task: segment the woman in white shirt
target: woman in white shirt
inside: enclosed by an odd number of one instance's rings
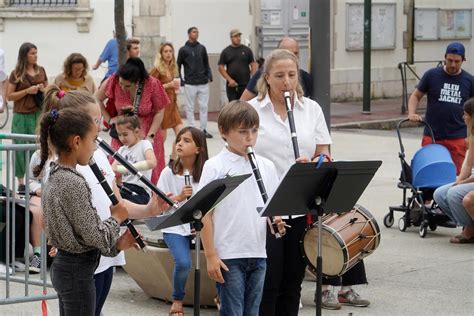
[[[290,92],[292,108],[296,130],[300,157],[297,162],[317,161],[321,154],[329,161],[329,147],[331,139],[322,110],[318,103],[303,96],[303,91],[299,82],[299,67],[297,57],[288,50],[278,49],[271,52],[266,58],[263,73],[257,84],[258,96],[249,102],[258,112],[260,119],[259,137],[255,146],[256,153],[270,160],[274,163],[280,179],[295,161],[292,139],[284,97],[284,92]],[[294,216],[283,220],[292,227],[282,239],[267,238],[267,271],[262,302],[260,306],[260,315],[297,315],[299,307],[301,286],[304,277],[306,264],[301,253],[300,240],[308,223],[305,216]],[[340,308],[340,302],[356,306],[368,305],[368,301],[362,299],[351,289],[350,285],[367,283],[363,262],[349,270],[351,276],[347,278],[342,277],[342,285],[349,287],[340,292],[336,299],[328,288],[328,284],[335,285],[341,284],[339,278],[324,281],[323,303],[321,307],[336,309]],[[351,296],[350,303],[346,296]]]

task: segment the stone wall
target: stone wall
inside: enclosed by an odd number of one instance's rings
[[[139,0],[139,16],[133,16],[133,37],[139,38],[141,43],[141,58],[144,62],[147,69],[151,68],[155,59],[156,53],[164,39],[160,34],[160,18],[166,14],[166,0]]]

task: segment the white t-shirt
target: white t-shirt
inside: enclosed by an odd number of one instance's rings
[[[213,234],[214,245],[218,256],[222,259],[249,258],[266,258],[266,233],[267,225],[266,218],[260,216],[256,207],[263,207],[264,203],[252,171],[250,163],[245,157],[235,154],[224,148],[219,154],[211,158],[205,163],[199,184],[199,188],[216,179],[224,178],[227,174],[232,175],[252,174],[252,176],[246,180],[224,199],[218,205],[211,214],[213,223],[214,236]],[[271,196],[278,183],[278,179],[275,168],[272,162],[262,157],[256,156],[257,162],[267,193]]]
[[[92,196],[92,204],[97,210],[98,214],[103,221],[111,216],[110,209],[111,202],[109,198],[93,173],[89,166],[82,166],[78,165],[76,169],[84,176],[91,190]],[[115,175],[108,160],[106,155],[98,148],[94,153],[93,157],[108,183],[112,187],[115,177]],[[95,272],[97,274],[102,272],[113,266],[120,266],[125,264],[125,257],[122,251],[115,257],[109,257],[101,256],[99,264]]]
[[[184,176],[178,175],[173,174],[172,170],[167,166],[162,171],[158,182],[157,187],[164,192],[170,192],[174,195],[180,194],[185,184]],[[191,233],[190,224],[184,224],[176,226],[163,229],[162,230],[163,233],[172,233],[184,236],[189,236]],[[193,181],[192,175],[190,175],[192,188],[193,188],[193,193],[197,191],[199,183]],[[184,201],[179,204],[182,204],[186,201]]]
[[[132,164],[137,162],[146,160],[145,153],[147,150],[151,150],[153,153],[153,147],[150,141],[146,140],[141,140],[131,147],[127,146],[122,146],[118,149],[118,153],[124,157],[128,161]],[[122,175],[122,182],[137,185],[142,187],[150,194],[151,190],[136,176],[128,172]],[[152,169],[141,171],[141,172],[146,178],[150,180],[152,173]]]
[[[259,115],[260,122],[258,139],[254,148],[256,153],[272,161],[275,165],[280,180],[288,169],[295,163],[295,159],[290,129],[288,119],[283,121],[279,115],[274,112],[274,109],[268,94],[261,102],[256,97],[248,102],[255,108]],[[318,103],[303,96],[302,100],[296,100],[293,110],[293,113],[300,157],[303,156],[311,159],[318,144],[324,145],[332,143],[322,110]],[[293,216],[294,219],[305,215]]]
[[[49,159],[46,161],[41,174],[41,177],[35,177],[33,173],[34,168],[38,165],[39,165],[41,161],[40,150],[36,150],[31,157],[29,165],[29,191],[32,192],[37,192],[35,191],[41,188],[41,182],[42,180],[44,184],[48,180],[50,171],[50,165],[52,161],[53,160]]]
[[[280,116],[275,113],[270,99],[268,95],[260,102],[255,98],[248,102],[255,108],[259,115],[260,122],[258,139],[254,148],[256,153],[272,161],[275,165],[279,179],[295,162],[294,153],[288,119],[283,121]],[[310,159],[314,154],[317,144],[323,145],[332,143],[322,110],[318,103],[310,99],[303,97],[301,103],[300,99],[295,102],[293,113],[299,149],[300,156],[304,156]]]

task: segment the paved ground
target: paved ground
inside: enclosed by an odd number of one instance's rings
[[[355,129],[333,129],[332,134],[333,139],[332,154],[338,160],[382,160],[383,164],[364,193],[359,202],[374,214],[379,224],[382,236],[381,244],[377,251],[366,259],[366,263],[369,285],[358,287],[358,291],[372,302],[369,307],[360,309],[344,307],[339,311],[323,311],[324,315],[402,315],[474,315],[474,245],[453,245],[448,242],[449,237],[457,233],[459,229],[438,228],[435,232],[429,232],[425,240],[418,237],[418,228],[409,228],[404,234],[397,229],[397,221],[401,214],[396,214],[395,226],[387,228],[382,224],[384,215],[388,212],[388,206],[400,204],[401,198],[401,190],[396,185],[400,170],[399,161],[397,154],[399,149],[394,131],[365,130]],[[119,269],[115,277],[109,298],[104,309],[104,315],[167,315],[170,306],[160,300],[149,298],[123,270]],[[1,306],[0,315],[38,315],[40,311],[40,302]],[[306,280],[303,285],[302,300],[304,306],[299,315],[314,315],[313,295],[316,283]],[[421,132],[419,128],[403,129],[405,150],[410,155],[418,149]],[[216,137],[209,141],[210,155],[214,154],[220,150],[222,143],[217,136],[217,128],[215,123],[210,123],[209,130]],[[360,119],[357,113],[362,108],[355,105],[348,105],[355,109],[351,111],[341,106],[340,110],[333,109],[332,114],[347,112],[343,117],[354,117],[353,122]],[[50,301],[49,305],[53,315],[57,315],[57,301]],[[202,309],[202,315],[218,315],[214,309]],[[5,296],[4,282],[0,281],[0,298]],[[23,294],[22,287],[16,285],[14,293]],[[383,119],[398,118],[394,113],[386,115]],[[192,309],[185,309],[188,315],[192,314]],[[389,101],[396,105],[396,100]],[[396,113],[400,110],[397,104]],[[170,140],[166,143],[168,149]]]

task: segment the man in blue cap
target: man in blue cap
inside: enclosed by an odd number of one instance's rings
[[[433,131],[436,143],[444,145],[449,151],[457,169],[457,175],[460,171],[466,154],[466,126],[463,119],[463,104],[470,98],[474,96],[474,83],[472,75],[461,68],[463,61],[465,61],[465,49],[462,43],[454,42],[447,45],[445,56],[445,62],[443,67],[436,67],[429,70],[425,73],[410,97],[408,104],[408,119],[411,121],[421,121],[422,117],[416,114],[416,110],[422,97],[427,93],[427,106],[425,120],[431,127]],[[422,146],[430,144],[432,140],[427,128],[425,128],[422,142]]]

